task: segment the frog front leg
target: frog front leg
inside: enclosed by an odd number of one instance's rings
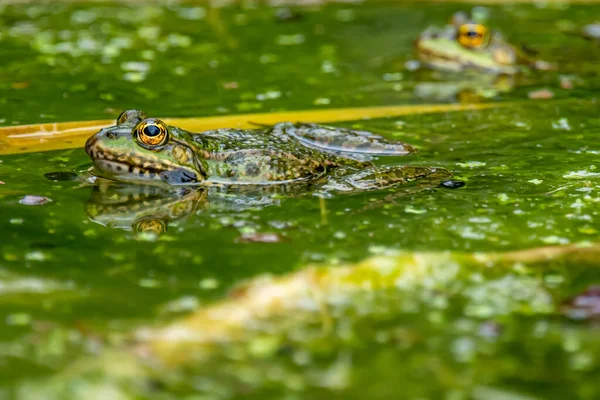
[[[354,167],[342,167],[336,170],[329,176],[327,181],[323,187],[327,192],[355,192],[385,189],[399,185],[406,184],[418,181],[421,183],[428,184],[446,179],[452,175],[451,172],[443,168],[435,167],[401,166],[395,166],[381,167],[372,166],[362,169]]]

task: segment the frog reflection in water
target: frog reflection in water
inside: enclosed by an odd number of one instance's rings
[[[269,129],[244,130],[234,129],[217,129],[194,134],[152,118],[147,118],[140,110],[127,110],[120,115],[115,126],[103,129],[86,141],[85,150],[94,162],[94,174],[117,181],[138,182],[161,182],[173,185],[266,185],[289,184],[321,184],[326,191],[354,192],[368,190],[381,189],[421,179],[433,180],[447,177],[451,174],[444,168],[399,166],[377,167],[370,160],[374,155],[404,155],[416,152],[412,146],[398,142],[392,142],[366,132],[309,124],[280,123]]]
[[[227,214],[259,209],[280,204],[282,195],[293,193],[293,189],[285,185],[274,185],[255,187],[248,185],[231,188],[218,186],[209,187],[156,184],[142,182],[130,183],[101,178],[96,178],[93,184],[92,193],[85,206],[85,210],[92,222],[111,228],[162,235],[174,224],[183,225],[188,217],[202,211],[210,210],[211,215]]]
[[[164,187],[153,185],[137,185],[101,179],[96,180],[90,198],[86,203],[85,210],[92,221],[107,227],[155,234],[160,235],[166,232],[169,223],[183,219],[199,210],[206,205],[207,192],[205,188],[180,188]]]

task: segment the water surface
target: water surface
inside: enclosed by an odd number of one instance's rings
[[[2,229],[0,276],[0,395],[18,381],[41,379],[63,369],[74,358],[96,350],[88,335],[113,337],[136,326],[154,323],[222,298],[235,284],[264,273],[285,274],[312,263],[331,265],[358,261],[383,249],[477,251],[508,251],[538,246],[598,240],[600,125],[598,102],[600,46],[578,37],[558,33],[557,21],[584,24],[600,17],[600,6],[517,6],[487,7],[491,24],[516,43],[526,43],[544,59],[557,62],[560,70],[526,76],[514,90],[481,100],[522,102],[519,106],[492,110],[409,116],[338,124],[369,130],[419,146],[420,154],[377,162],[448,167],[465,186],[459,189],[431,188],[410,191],[404,188],[323,199],[305,192],[301,195],[260,193],[238,195],[210,194],[198,209],[170,223],[166,234],[156,236],[96,223],[86,211],[94,189],[80,181],[52,181],[43,175],[58,171],[82,174],[90,163],[82,148],[0,156],[0,221]],[[0,121],[3,125],[113,118],[126,108],[141,108],[151,116],[187,117],[319,108],[432,103],[432,99],[415,96],[415,84],[444,79],[436,74],[421,76],[404,68],[412,57],[412,41],[429,23],[444,23],[454,11],[466,8],[458,4],[338,4],[291,8],[292,17],[283,19],[281,9],[262,6],[132,5],[78,3],[43,5],[0,5]],[[465,275],[460,290],[452,291],[446,282],[435,291],[376,293],[368,301],[359,298],[339,319],[338,329],[317,341],[311,334],[290,336],[288,349],[262,359],[226,353],[184,376],[190,383],[166,390],[171,395],[196,392],[212,398],[306,398],[330,398],[333,393],[347,398],[476,399],[592,399],[600,397],[597,323],[590,319],[578,321],[563,316],[561,303],[600,281],[599,272],[574,265],[558,265],[546,270],[518,270]],[[547,88],[555,94],[552,100],[529,100],[530,91]],[[20,203],[26,195],[44,196],[52,201],[37,207]],[[573,89],[560,88],[565,78],[573,82]],[[524,299],[519,307],[506,306],[520,296]],[[460,98],[452,96],[434,101],[455,102]],[[525,295],[533,285],[540,295]]]

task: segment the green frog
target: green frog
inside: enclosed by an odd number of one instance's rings
[[[500,33],[490,31],[488,27],[479,21],[477,17],[463,12],[458,12],[452,16],[451,23],[443,28],[431,27],[425,30],[415,41],[416,52],[419,58],[427,67],[435,69],[458,72],[462,72],[467,70],[497,74],[504,74],[511,75],[519,73],[526,66],[536,69],[548,69],[552,66],[542,61],[535,61],[525,48],[521,48],[514,46],[503,39]]]
[[[369,132],[303,123],[280,123],[268,128],[244,130],[238,129],[217,129],[194,134],[177,127],[168,125],[156,118],[148,118],[141,110],[127,110],[118,117],[115,126],[104,128],[87,140],[85,150],[94,162],[93,173],[98,176],[124,182],[158,182],[174,185],[201,185],[205,186],[244,185],[321,184],[326,191],[352,192],[387,188],[395,185],[423,179],[430,181],[450,176],[450,172],[442,168],[401,166],[378,167],[372,161],[372,157],[381,155],[400,156],[415,153],[416,149],[409,144],[387,140]]]

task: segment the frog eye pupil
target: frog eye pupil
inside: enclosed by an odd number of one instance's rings
[[[149,125],[145,127],[144,126],[143,132],[146,136],[153,137],[158,136],[161,132],[160,128],[155,125]]]
[[[477,32],[473,31],[469,31],[468,33],[467,31],[467,36],[471,37],[471,38],[480,36]]]

